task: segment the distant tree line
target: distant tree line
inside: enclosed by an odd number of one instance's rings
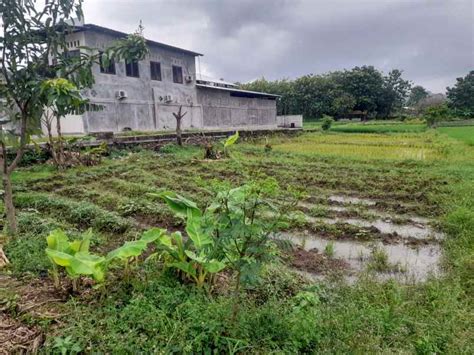
[[[356,112],[370,118],[387,118],[402,113],[422,114],[429,110],[440,107],[444,113],[448,112],[452,117],[474,117],[474,70],[463,78],[458,78],[454,88],[447,88],[447,97],[443,94],[432,94],[420,85],[412,86],[411,82],[402,78],[402,71],[397,69],[392,70],[386,75],[372,66],[363,66],[347,70],[330,72],[326,74],[316,75],[306,75],[293,80],[288,79],[269,81],[264,78],[245,84],[239,84],[242,89],[282,95],[277,104],[277,111],[279,115],[294,114],[303,114],[304,118],[318,118],[327,115],[337,118],[352,117]],[[407,105],[411,110],[404,110]]]
[[[346,117],[355,111],[363,113],[370,117],[384,118],[393,114],[402,108],[410,92],[411,82],[402,78],[402,71],[395,69],[391,71],[386,75],[372,66],[354,67],[352,70],[336,71],[320,75],[308,75],[292,80],[286,79],[273,81],[269,81],[263,78],[246,84],[241,84],[242,89],[272,93],[282,95],[277,105],[278,114],[303,114],[304,118],[317,118],[327,115],[337,118]]]

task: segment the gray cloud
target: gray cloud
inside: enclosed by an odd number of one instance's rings
[[[447,85],[452,85],[457,77],[465,74],[474,68],[474,6],[472,1],[420,0],[385,1],[381,0],[335,0],[331,1],[301,0],[85,0],[85,11],[86,21],[128,32],[133,31],[141,18],[145,26],[145,33],[148,38],[204,53],[201,63],[202,73],[229,80],[245,82],[263,76],[270,79],[299,76],[310,73],[320,73],[367,64],[371,64],[384,71],[396,68],[404,70],[406,77],[436,92],[443,91]]]

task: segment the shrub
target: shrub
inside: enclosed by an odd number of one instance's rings
[[[331,127],[334,121],[332,117],[327,115],[324,115],[322,121],[322,130],[324,131],[328,131]]]

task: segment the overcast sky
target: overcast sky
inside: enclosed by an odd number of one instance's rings
[[[201,59],[201,73],[226,80],[246,82],[263,76],[268,79],[292,78],[311,73],[318,74],[365,64],[372,65],[386,72],[394,68],[402,69],[406,78],[424,86],[434,92],[445,92],[445,87],[454,83],[456,77],[463,76],[470,70],[474,70],[474,0],[391,0],[142,0],[84,0],[85,23],[92,23],[131,33],[142,19],[147,38],[199,52],[205,55]]]

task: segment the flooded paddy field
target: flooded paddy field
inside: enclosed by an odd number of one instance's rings
[[[0,288],[1,323],[28,334],[26,349],[36,349],[38,341],[50,353],[58,334],[71,334],[72,340],[86,350],[111,353],[135,349],[119,349],[123,338],[139,340],[133,346],[148,345],[151,353],[156,343],[178,349],[183,344],[210,343],[219,337],[232,349],[244,344],[239,352],[276,351],[300,338],[302,351],[381,353],[462,353],[474,351],[472,310],[474,210],[474,148],[428,132],[408,134],[333,134],[305,133],[295,137],[267,137],[271,149],[265,149],[266,140],[246,141],[233,147],[230,158],[210,162],[203,159],[203,147],[169,145],[156,150],[113,151],[100,165],[57,171],[45,164],[22,168],[14,174],[15,200],[21,234],[4,247],[11,264],[4,289]],[[134,270],[132,280],[125,285],[113,276],[105,297],[101,299],[90,286],[85,294],[70,296],[66,291],[59,297],[50,294],[52,283],[48,273],[50,264],[45,254],[46,235],[60,227],[73,237],[92,229],[91,250],[104,254],[126,241],[138,238],[147,228],[160,227],[185,233],[185,225],[165,205],[150,194],[173,190],[205,207],[221,186],[235,187],[261,178],[273,178],[283,192],[293,191],[301,197],[293,208],[285,211],[290,217],[273,238],[278,239],[271,260],[251,286],[242,290],[240,315],[235,326],[228,322],[233,275],[219,275],[215,289],[197,291],[188,284],[169,280],[167,275],[146,263]],[[47,298],[30,298],[28,285],[41,285]],[[191,329],[199,329],[202,338],[191,337]],[[277,197],[272,201],[278,208],[283,202]]]

